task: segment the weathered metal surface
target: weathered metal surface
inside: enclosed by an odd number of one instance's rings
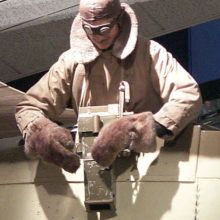
[[[82,147],[82,155],[84,166],[84,173],[85,195],[85,206],[87,212],[96,211],[102,211],[111,210],[111,211],[115,210],[115,184],[114,171],[113,167],[105,168],[101,167],[97,162],[92,159],[91,154],[91,149],[101,127],[110,121],[116,119],[118,114],[118,105],[108,105],[110,106],[92,107],[84,107],[79,109],[78,130]],[[98,126],[98,131],[96,130]]]
[[[89,161],[84,161],[84,169],[85,177],[84,175],[85,187],[85,206],[87,211],[98,211],[115,210],[115,189],[114,170],[112,167],[107,169],[108,168],[103,168],[98,165],[94,160],[87,160]]]

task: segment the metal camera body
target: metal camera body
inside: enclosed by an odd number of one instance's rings
[[[80,107],[79,109],[78,122],[76,135],[76,139],[77,153],[83,158],[84,172],[85,196],[85,206],[87,212],[98,211],[115,210],[115,188],[114,167],[114,163],[109,167],[102,167],[92,158],[91,153],[91,148],[97,137],[102,127],[106,124],[112,120],[116,120],[121,117],[125,115],[133,114],[133,112],[124,112],[124,102],[129,102],[130,96],[129,86],[127,82],[122,81],[119,88],[119,104],[111,104],[104,106],[98,106]],[[129,156],[129,150],[125,150],[125,151],[120,154],[123,156]]]

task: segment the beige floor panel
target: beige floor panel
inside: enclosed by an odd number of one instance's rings
[[[191,183],[163,182],[145,182],[137,183],[121,183],[117,184],[117,204],[116,204],[118,209],[117,214],[119,215],[111,220],[119,220],[123,219],[130,220],[171,220],[194,220],[195,215],[196,189],[196,183]]]
[[[14,220],[69,220],[73,219],[82,220],[103,220],[105,219],[120,220],[124,219],[129,220],[144,220],[148,219],[153,220],[194,220],[195,215],[196,193],[196,187],[195,183],[183,183],[179,184],[170,182],[166,183],[158,182],[151,182],[133,183],[129,182],[125,183],[119,182],[116,187],[116,212],[91,213],[89,214],[85,212],[84,205],[84,187],[83,183],[74,183],[70,184],[60,183],[23,184],[3,185],[0,186],[0,211],[1,219]]]
[[[200,148],[199,152],[198,167],[197,177],[202,178],[220,178],[220,132],[218,131],[202,131],[201,134]]]
[[[9,220],[56,220],[87,219],[87,213],[85,212],[83,204],[79,203],[83,200],[84,196],[83,191],[84,184],[69,184],[45,183],[40,185],[29,184],[1,185],[0,188],[1,197],[0,198],[0,219]]]
[[[209,220],[207,219],[214,220],[219,220],[220,218],[220,211],[219,207],[220,201],[220,180],[218,179],[199,179],[198,184],[198,193],[197,198],[198,196],[197,211],[197,219],[200,220]]]

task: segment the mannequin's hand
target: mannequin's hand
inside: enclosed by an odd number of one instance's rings
[[[152,152],[156,150],[156,135],[155,122],[153,116],[151,112],[142,112],[144,113],[135,114],[123,117],[117,120],[114,120],[105,125],[101,130],[99,134],[97,139],[92,147],[92,156],[96,162],[102,166],[107,166],[111,165],[119,153],[126,148],[128,148],[136,152]]]
[[[29,126],[25,140],[25,152],[28,157],[32,159],[40,158],[44,161],[58,166],[71,173],[76,172],[80,165],[80,161],[79,156],[72,151],[75,147],[70,131],[64,128],[59,126],[55,123],[46,118],[38,118]]]

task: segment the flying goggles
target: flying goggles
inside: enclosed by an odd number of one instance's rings
[[[114,26],[118,21],[119,19],[120,21],[123,15],[123,13],[120,13],[118,17],[113,20],[112,22],[100,25],[92,25],[88,23],[85,21],[83,21],[82,25],[85,32],[90,35],[96,34],[99,35],[105,35],[109,33],[110,33],[110,32]]]

